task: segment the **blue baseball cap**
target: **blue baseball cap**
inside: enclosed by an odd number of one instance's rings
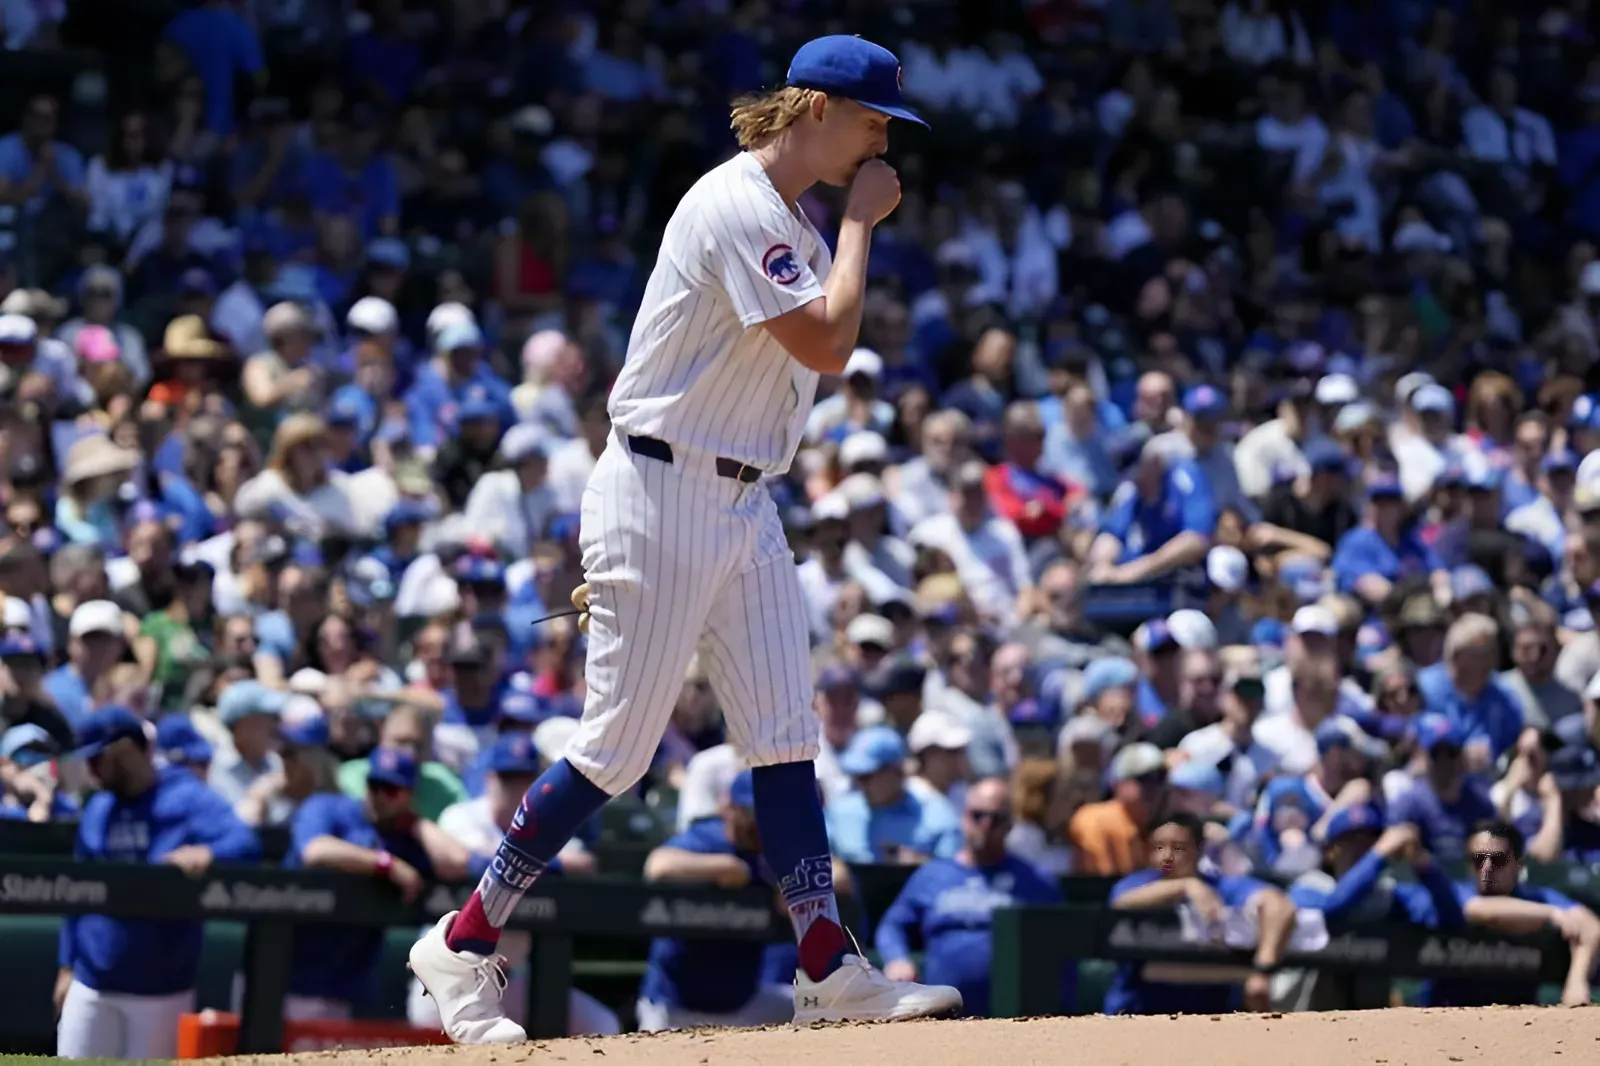
[[[497,774],[530,776],[539,774],[542,768],[538,751],[530,734],[517,732],[500,736],[490,750],[487,769]]]
[[[503,588],[505,583],[505,569],[498,561],[477,556],[465,556],[455,565],[453,576],[458,582],[475,586],[495,586]]]
[[[1379,473],[1373,475],[1367,482],[1367,494],[1370,499],[1403,499],[1404,495],[1400,481],[1395,475],[1387,473]]]
[[[319,748],[327,745],[331,736],[327,720],[320,705],[311,697],[297,697],[288,702],[279,718],[278,734],[283,744],[288,748]]]
[[[433,508],[421,502],[409,500],[402,500],[394,505],[385,515],[383,520],[386,534],[392,535],[395,530],[405,526],[426,524],[434,515]]]
[[[220,694],[217,707],[219,716],[223,723],[231,726],[248,715],[257,714],[276,716],[281,713],[289,699],[289,694],[270,688],[256,680],[242,680],[233,683]]]
[[[165,757],[169,763],[177,765],[191,765],[209,763],[214,755],[213,747],[200,733],[189,716],[178,714],[168,714],[158,721],[156,731],[156,747]]]
[[[12,634],[0,640],[0,659],[9,658],[31,657],[42,659],[43,653],[37,641],[28,634]]]
[[[336,428],[348,428],[358,426],[361,420],[362,412],[359,403],[351,396],[334,397],[323,419],[328,426]]]
[[[1453,569],[1450,574],[1452,598],[1456,603],[1478,596],[1490,594],[1495,591],[1495,585],[1489,574],[1483,568],[1476,565],[1468,564]]]
[[[1462,745],[1462,738],[1452,722],[1443,715],[1435,713],[1425,713],[1418,716],[1413,727],[1413,731],[1419,745],[1424,751],[1431,752],[1439,746],[1448,744],[1459,749]]]
[[[1132,661],[1119,657],[1102,657],[1091,661],[1082,669],[1081,699],[1086,702],[1094,700],[1108,690],[1119,687],[1131,687],[1139,682],[1139,670]]]
[[[1347,473],[1350,456],[1334,441],[1319,437],[1308,443],[1303,453],[1305,459],[1312,473]]]
[[[1338,748],[1345,748],[1370,758],[1380,758],[1388,751],[1383,742],[1365,733],[1353,719],[1340,715],[1324,720],[1313,733],[1319,754]]]
[[[753,808],[755,804],[753,774],[751,770],[745,769],[736,775],[730,783],[729,788],[729,801],[733,806],[749,809]]]
[[[457,417],[459,421],[465,421],[481,419],[498,419],[501,409],[487,388],[482,386],[470,386],[459,404]]]
[[[1142,623],[1133,634],[1132,644],[1138,650],[1149,653],[1153,653],[1177,646],[1177,639],[1173,636],[1166,620],[1161,618],[1155,618]]]
[[[848,98],[861,105],[892,117],[910,121],[927,128],[928,124],[905,104],[902,91],[903,73],[899,59],[887,49],[857,36],[829,35],[809,41],[795,53],[786,75],[786,84],[791,87],[812,89]]]
[[[1356,653],[1358,661],[1364,664],[1372,657],[1385,651],[1393,646],[1393,639],[1388,629],[1381,621],[1373,620],[1362,623],[1357,633]]]
[[[413,790],[417,785],[419,768],[415,757],[407,750],[381,746],[373,750],[370,758],[367,779],[369,784],[375,783]]]
[[[45,762],[54,757],[56,746],[49,733],[35,723],[23,723],[6,730],[0,736],[0,758],[5,758],[24,768]]]
[[[1465,485],[1469,491],[1480,492],[1491,492],[1500,490],[1503,480],[1503,473],[1499,468],[1485,464],[1473,464],[1465,470]]]
[[[1191,387],[1184,395],[1182,405],[1185,412],[1199,419],[1216,419],[1226,413],[1228,406],[1227,398],[1221,391],[1210,385],[1202,384]]]
[[[119,740],[127,738],[137,739],[142,746],[145,742],[144,721],[127,708],[119,706],[108,706],[88,716],[79,726],[76,732],[74,754],[78,758],[91,759]]]
[[[482,332],[475,323],[464,321],[454,321],[443,327],[438,334],[435,341],[435,349],[440,352],[448,352],[460,349],[481,348],[484,342]]]
[[[512,722],[527,725],[537,725],[552,714],[547,702],[530,692],[513,691],[502,698],[499,708],[499,717]]]
[[[1168,775],[1169,786],[1203,793],[1213,797],[1219,797],[1224,793],[1225,783],[1222,772],[1216,765],[1193,759],[1189,759],[1170,771]]]
[[[1250,634],[1250,641],[1251,645],[1280,648],[1284,645],[1287,635],[1287,628],[1281,620],[1274,618],[1263,618],[1253,624]]]
[[[1579,459],[1576,453],[1566,448],[1556,448],[1545,455],[1541,461],[1541,470],[1547,473],[1575,471],[1579,463]]]
[[[1342,808],[1335,812],[1329,819],[1324,830],[1324,841],[1331,842],[1349,833],[1362,831],[1381,832],[1384,827],[1384,815],[1374,804],[1361,804]]]
[[[851,776],[861,776],[871,774],[891,766],[897,766],[904,762],[908,755],[908,749],[904,740],[896,730],[887,726],[875,726],[857,731],[838,758],[838,765],[843,772]]]

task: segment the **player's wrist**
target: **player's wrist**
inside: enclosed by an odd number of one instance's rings
[[[373,875],[378,878],[387,879],[392,878],[395,861],[393,855],[386,851],[379,851],[376,856],[373,868]]]

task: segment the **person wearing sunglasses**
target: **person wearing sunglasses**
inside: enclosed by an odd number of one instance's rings
[[[1588,1005],[1592,999],[1589,977],[1600,951],[1600,920],[1589,910],[1554,889],[1522,882],[1525,841],[1522,832],[1508,822],[1490,821],[1479,825],[1466,840],[1466,856],[1472,878],[1456,885],[1467,923],[1508,935],[1533,935],[1552,927],[1567,941],[1571,961],[1561,995],[1562,1005]],[[1424,1006],[1534,1005],[1540,1002],[1537,977],[1524,981],[1474,978],[1425,982],[1420,997]]]
[[[1013,824],[1009,785],[1001,778],[984,778],[967,788],[962,819],[962,848],[951,858],[928,861],[909,879],[878,925],[875,942],[887,976],[900,981],[920,980],[956,987],[962,994],[966,1015],[983,1018],[989,1011],[993,912],[1002,907],[1060,903],[1060,888],[1007,849],[1007,835]],[[1075,998],[1075,966],[1068,962],[1062,980],[1062,1011],[1069,1011]],[[925,949],[921,974],[911,956],[912,929],[916,930]]]

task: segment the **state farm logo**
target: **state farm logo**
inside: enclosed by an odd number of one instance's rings
[[[12,904],[43,904],[104,905],[108,898],[108,888],[105,882],[73,879],[63,875],[53,877],[6,874],[0,881],[0,902]]]
[[[199,901],[202,908],[209,911],[261,911],[286,914],[329,914],[337,908],[337,896],[331,889],[308,889],[292,883],[284,886],[263,886],[235,882],[231,887],[219,881],[212,881],[203,890]]]

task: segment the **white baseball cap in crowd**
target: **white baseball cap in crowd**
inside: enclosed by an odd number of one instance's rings
[[[30,344],[36,339],[38,330],[34,320],[24,315],[12,313],[0,314],[0,343],[19,344]]]
[[[1160,748],[1148,742],[1136,742],[1125,747],[1113,758],[1110,768],[1110,777],[1113,782],[1121,782],[1136,779],[1165,769],[1165,758]]]
[[[1422,385],[1411,395],[1411,405],[1414,410],[1423,413],[1442,413],[1453,414],[1455,410],[1455,400],[1448,389],[1436,383]]]
[[[430,342],[429,346],[431,350],[433,339],[445,326],[458,323],[476,325],[477,321],[474,313],[467,305],[454,301],[449,301],[438,305],[431,310],[426,320],[425,326]]]
[[[842,494],[836,491],[832,491],[823,495],[812,504],[811,512],[814,522],[820,522],[832,520],[839,521],[845,520],[849,514],[849,504]]]
[[[1330,373],[1324,375],[1317,383],[1314,392],[1314,401],[1321,405],[1340,405],[1353,402],[1359,398],[1360,393],[1358,385],[1349,375],[1341,373]]]
[[[1402,376],[1395,384],[1395,397],[1398,403],[1409,406],[1413,394],[1423,386],[1436,383],[1432,375],[1422,371],[1415,371]]]
[[[859,430],[848,435],[840,444],[838,456],[840,464],[847,471],[860,463],[883,462],[888,459],[888,447],[884,438],[878,433],[868,430]]]
[[[881,356],[870,348],[859,347],[854,349],[846,364],[842,376],[847,378],[859,374],[863,374],[875,379],[881,376],[883,369],[883,362]]]
[[[885,649],[892,648],[894,641],[894,627],[889,621],[881,616],[872,614],[859,614],[847,625],[845,633],[847,642],[851,644],[873,644]]]
[[[1057,753],[1064,753],[1077,744],[1095,744],[1104,749],[1115,749],[1120,739],[1107,721],[1095,715],[1080,713],[1068,719],[1059,732],[1057,742]]]
[[[1585,265],[1580,275],[1579,284],[1580,292],[1585,296],[1591,296],[1600,295],[1600,261],[1591,261]]]
[[[548,763],[556,762],[564,757],[570,740],[577,731],[580,724],[578,719],[565,716],[558,716],[547,719],[539,724],[533,731],[533,743],[541,758]]]
[[[1575,476],[1576,485],[1591,488],[1600,487],[1600,450],[1587,453],[1579,463]]]
[[[69,635],[74,638],[81,638],[90,634],[102,632],[120,636],[124,634],[123,613],[115,603],[107,600],[92,600],[79,605],[72,613],[69,623]]]
[[[16,597],[6,597],[4,601],[3,614],[3,619],[0,623],[5,629],[28,628],[32,625],[31,609],[26,601]]]
[[[973,738],[972,730],[949,712],[929,710],[919,715],[907,733],[907,744],[912,754],[919,754],[930,748],[953,751],[964,750]]]
[[[677,799],[676,826],[680,832],[696,821],[717,815],[720,811],[722,799],[728,792],[730,784],[743,768],[743,758],[731,744],[720,744],[696,753],[684,767],[683,776]]]
[[[886,502],[882,482],[876,475],[863,472],[848,476],[836,487],[836,491],[843,496],[852,511],[865,510]]]
[[[1338,620],[1331,609],[1320,604],[1312,604],[1298,608],[1291,621],[1291,630],[1298,635],[1317,635],[1334,638],[1339,632]]]
[[[1227,545],[1217,545],[1209,550],[1206,559],[1206,571],[1209,582],[1218,589],[1231,593],[1240,591],[1248,581],[1249,569],[1248,559],[1240,549]]]
[[[356,301],[351,307],[346,316],[346,324],[351,328],[369,334],[380,334],[392,332],[398,328],[398,315],[393,305],[384,298],[373,296],[366,296]]]
[[[1217,648],[1219,640],[1215,625],[1210,618],[1201,611],[1191,608],[1184,608],[1173,612],[1167,619],[1167,627],[1174,640],[1181,648],[1207,650]]]
[[[287,685],[290,692],[311,697],[319,697],[327,690],[330,680],[327,674],[310,667],[303,667],[288,678]]]

